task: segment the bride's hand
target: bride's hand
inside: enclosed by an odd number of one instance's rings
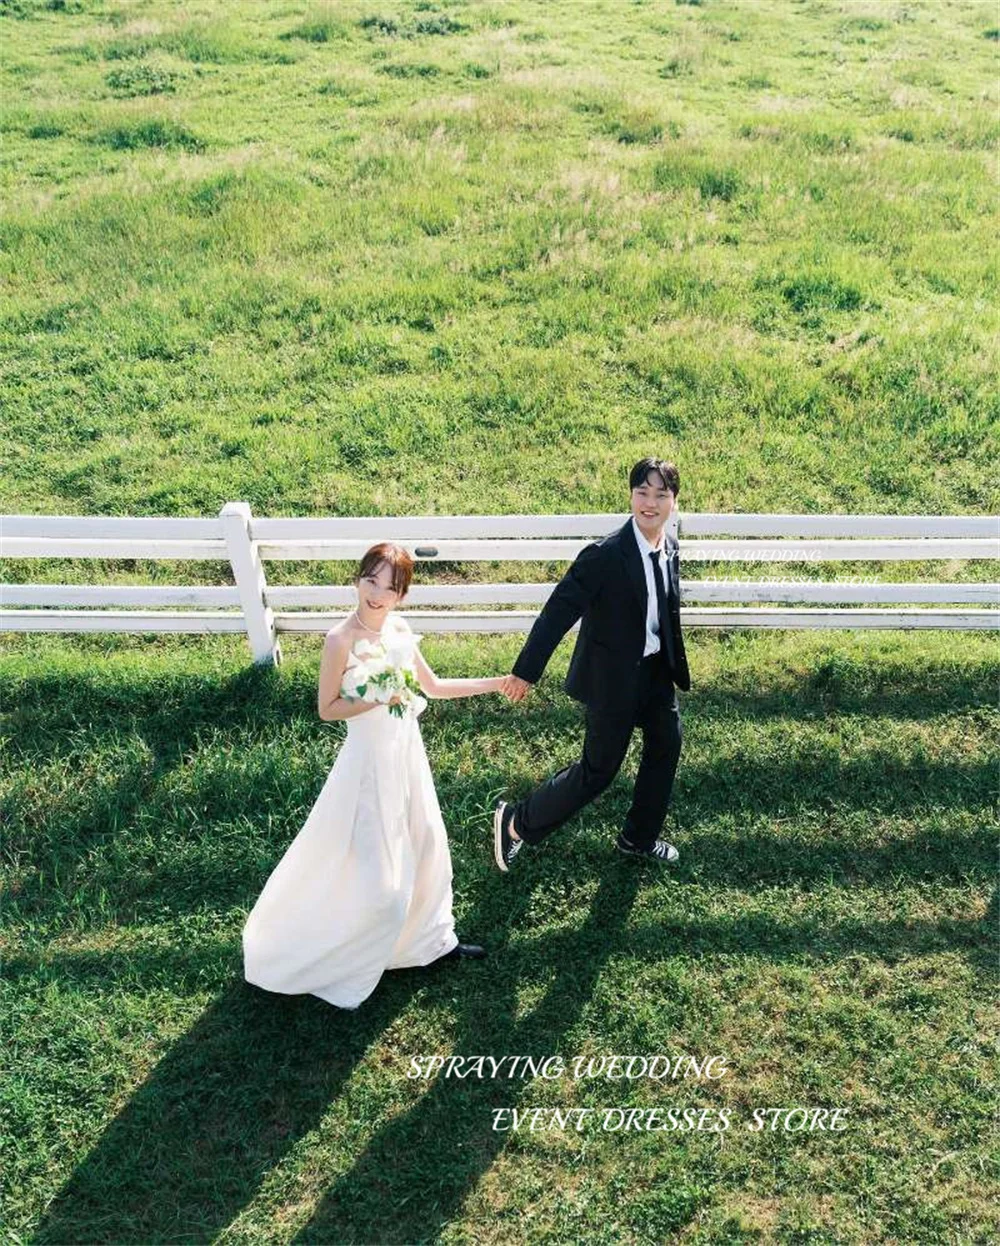
[[[521,701],[532,688],[532,684],[511,674],[504,678],[501,690],[504,696],[514,703]]]

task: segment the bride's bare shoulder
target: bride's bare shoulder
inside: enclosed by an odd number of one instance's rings
[[[358,629],[350,619],[344,619],[329,629],[325,635],[325,646],[332,650],[346,651],[350,649]]]

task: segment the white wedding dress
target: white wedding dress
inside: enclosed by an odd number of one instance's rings
[[[426,965],[458,945],[452,911],[452,868],[446,833],[418,723],[421,705],[398,718],[383,705],[347,720],[347,738],[304,825],[269,878],[248,919],[243,934],[245,980],[270,991],[289,994],[311,993],[340,1008],[355,1008],[372,993],[385,969]],[[389,614],[382,635],[411,670],[418,639],[402,617]],[[354,643],[347,667],[357,660]]]

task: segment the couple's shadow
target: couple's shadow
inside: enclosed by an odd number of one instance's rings
[[[611,859],[576,936],[588,955],[540,964],[538,941],[517,934],[539,901],[530,886],[507,890],[497,877],[460,924],[463,931],[496,930],[487,959],[388,973],[356,1014],[336,1010],[312,997],[276,997],[239,983],[228,988],[166,1054],[54,1200],[34,1242],[212,1241],[255,1198],[263,1180],[304,1136],[317,1127],[369,1052],[409,1008],[457,1008],[456,1025],[442,1051],[398,1050],[383,1075],[403,1087],[411,1054],[563,1055],[564,1038],[590,1001],[603,966],[620,946],[643,874],[630,862]],[[337,1174],[297,1241],[370,1241],[375,1223],[382,1241],[418,1242],[436,1237],[494,1161],[509,1135],[492,1129],[492,1108],[518,1106],[531,1081],[438,1079],[407,1083],[419,1097],[380,1127],[348,1169]],[[534,987],[541,973],[545,985],[539,1001],[524,1014],[518,994],[527,979]]]

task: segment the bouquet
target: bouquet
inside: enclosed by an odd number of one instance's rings
[[[426,701],[420,694],[420,685],[412,668],[404,664],[408,653],[396,652],[394,647],[383,642],[362,640],[356,645],[352,656],[357,660],[348,665],[342,680],[341,693],[345,698],[379,704],[387,704],[390,714],[402,718],[409,710],[418,715],[426,706]],[[395,704],[388,703],[398,697]]]

